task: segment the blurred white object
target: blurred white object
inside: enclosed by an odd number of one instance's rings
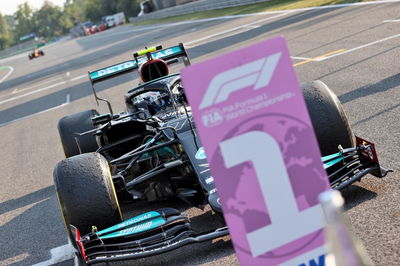
[[[373,264],[361,243],[352,232],[349,225],[344,216],[343,209],[344,200],[339,191],[332,190],[322,193],[319,197],[327,223],[325,231],[328,254],[325,261],[327,266],[369,266]]]

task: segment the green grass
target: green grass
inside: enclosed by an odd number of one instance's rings
[[[206,11],[199,12],[183,15],[176,16],[158,19],[151,19],[139,22],[132,23],[133,26],[167,23],[191,20],[194,20],[222,16],[237,15],[255,13],[260,12],[273,11],[293,9],[338,4],[358,2],[366,2],[372,0],[303,0],[273,0],[270,1],[247,5]]]

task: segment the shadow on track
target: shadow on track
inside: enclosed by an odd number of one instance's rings
[[[46,95],[0,111],[0,127],[10,123],[56,107],[66,102],[67,95],[69,94],[69,98],[70,102],[80,99],[93,94],[93,93],[89,80]],[[100,92],[132,80],[132,75],[135,79],[136,74],[126,74],[128,75],[113,79],[111,83],[109,80],[97,85],[96,86],[96,91]],[[121,95],[121,103],[123,100],[123,95]],[[127,91],[132,88],[129,87],[125,90]]]
[[[327,21],[331,18],[337,16],[334,14],[322,17],[323,21],[319,18],[315,20],[308,21],[305,23],[295,27],[292,27],[291,30],[296,29],[303,30],[308,27],[314,29],[306,33],[302,32],[302,34],[288,39],[288,41],[296,40],[298,38],[303,38],[308,35],[321,31],[326,31],[326,28],[347,22],[356,19],[357,17],[361,17],[366,16],[370,13],[376,12],[378,8],[379,9],[383,9],[385,7],[378,7],[371,9],[366,6],[359,6],[356,10],[350,9],[343,11],[342,9],[340,15],[348,13],[352,13],[347,19],[343,19],[338,22],[330,23],[330,24],[315,28],[316,23],[321,23]],[[350,34],[341,37],[330,42],[323,43],[322,45],[315,47],[311,49],[302,51],[298,56],[306,55],[307,53],[339,42],[340,41],[345,40],[350,37],[354,37],[355,35],[363,33],[376,28],[380,27],[386,23],[382,23],[380,24],[366,28],[357,32],[353,32]]]
[[[359,88],[341,95],[338,97],[340,101],[344,104],[345,103],[350,102],[358,98],[369,96],[375,94],[382,92],[384,92],[394,88],[400,86],[400,74],[397,74],[384,79],[383,79],[378,82],[374,84],[370,84]]]
[[[214,52],[218,50],[242,43],[274,31],[279,30],[278,34],[282,35],[285,31],[285,27],[301,22],[305,25],[322,22],[325,20],[325,16],[329,13],[335,11],[342,8],[342,7],[332,9],[317,9],[305,11],[287,16],[263,25],[259,27],[242,32],[200,45],[193,48],[189,49],[189,54],[191,58],[196,58],[208,53]],[[334,13],[331,17],[342,15],[338,13]],[[351,12],[351,10],[345,12]]]
[[[53,186],[49,186],[45,188],[44,188],[32,193],[26,195],[17,199],[13,199],[0,203],[0,215],[7,213],[7,212],[15,210],[26,206],[32,204],[36,203],[43,200],[47,199],[53,195],[54,195],[54,191],[55,191]]]
[[[390,112],[395,109],[399,108],[400,106],[400,104],[399,104],[392,106],[386,109],[376,113],[375,114],[368,117],[364,119],[358,121],[352,124],[351,126],[354,127],[369,121],[383,114]]]
[[[0,264],[27,265],[31,265],[46,260],[50,259],[50,249],[67,244],[67,237],[66,233],[59,233],[65,231],[58,205],[56,196],[54,186],[49,186],[19,198],[7,201],[0,204],[0,214],[3,215],[13,211],[18,214],[0,227],[0,238],[3,243],[7,243],[0,253]],[[185,246],[176,250],[147,258],[134,260],[135,265],[187,265],[200,264],[210,262],[210,255],[214,260],[235,254],[229,237],[225,237],[216,240]],[[174,207],[182,211],[194,211],[188,205],[177,199],[170,200],[161,202],[132,204],[132,205],[122,205],[126,218],[142,213],[164,207]],[[194,209],[195,214],[191,218],[191,223],[196,231],[205,231],[222,226],[215,215],[208,206],[205,211]],[[132,260],[130,261],[115,263],[115,265],[132,265]],[[54,213],[48,210],[56,210]],[[36,227],[40,224],[40,228]]]
[[[342,191],[341,190],[342,195],[345,200],[345,204],[344,207],[345,211],[349,210],[364,202],[371,200],[377,197],[377,193],[364,188],[353,184]]]
[[[0,264],[31,265],[35,263],[39,263],[38,258],[50,258],[50,254],[49,250],[56,247],[67,243],[67,236],[59,234],[65,230],[63,227],[60,212],[55,213],[48,210],[58,210],[54,186],[50,186],[24,196],[17,199],[9,200],[0,204],[0,214],[6,217],[8,212],[15,212],[8,215],[18,214],[0,227],[0,238],[3,244],[0,254]],[[19,255],[22,258],[18,259]]]
[[[169,252],[145,258],[118,263],[118,265],[132,265],[133,261],[137,265],[149,266],[174,265],[197,265],[207,263],[225,257],[230,256],[235,253],[229,236],[226,237],[185,246]],[[206,206],[204,211],[194,208],[175,197],[166,201],[150,203],[140,202],[136,204],[128,205],[122,205],[122,209],[125,214],[125,219],[142,213],[161,208],[172,207],[180,211],[180,212],[190,214],[190,222],[193,229],[197,232],[204,232],[221,227],[222,225],[216,214],[212,212],[210,207]]]

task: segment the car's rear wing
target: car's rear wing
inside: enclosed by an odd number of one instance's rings
[[[140,65],[146,62],[149,58],[156,59],[161,59],[168,62],[169,60],[178,59],[179,57],[183,57],[184,63],[186,66],[191,64],[190,63],[186,50],[181,42],[179,45],[164,49],[162,49],[162,46],[158,46],[139,51],[133,54],[134,59],[116,64],[108,67],[89,72],[89,78],[92,84],[123,74],[133,71],[139,68]]]

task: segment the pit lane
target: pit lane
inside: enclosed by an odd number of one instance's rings
[[[396,171],[383,180],[369,177],[345,190],[347,216],[351,222],[355,232],[365,245],[370,256],[376,265],[399,265],[400,259],[399,155],[400,79],[398,60],[400,55],[399,16],[400,2],[396,2],[367,5],[343,6],[335,8],[313,9],[178,24],[167,26],[152,26],[140,27],[124,26],[89,37],[65,41],[44,48],[45,56],[29,61],[27,55],[0,61],[0,66],[10,66],[15,70],[0,83],[0,166],[2,170],[0,174],[0,237],[1,241],[0,264],[14,264],[29,265],[51,260],[50,250],[67,244],[67,240],[55,197],[52,176],[53,167],[63,156],[56,126],[59,118],[72,113],[96,107],[86,75],[87,71],[110,65],[131,58],[133,52],[147,46],[162,44],[166,47],[181,42],[189,44],[189,55],[194,63],[278,35],[283,35],[287,39],[299,81],[321,79],[335,91],[344,105],[355,133],[376,143],[381,164]],[[136,261],[138,265],[188,265],[192,264],[223,265],[238,264],[228,237],[210,242],[188,246],[169,253]],[[130,74],[106,81],[97,87],[102,96],[111,100],[115,110],[123,110],[123,94],[137,83],[136,74]],[[201,229],[206,229],[213,221],[212,212],[188,209],[193,221]],[[188,207],[176,201],[162,203],[157,206],[176,206],[183,211]],[[144,205],[135,210],[127,209],[130,214],[144,209]],[[107,112],[106,105],[101,105],[97,110]],[[5,70],[0,72],[0,80],[7,74]],[[74,261],[68,260],[63,265],[72,265]],[[132,265],[131,261],[116,265]]]

